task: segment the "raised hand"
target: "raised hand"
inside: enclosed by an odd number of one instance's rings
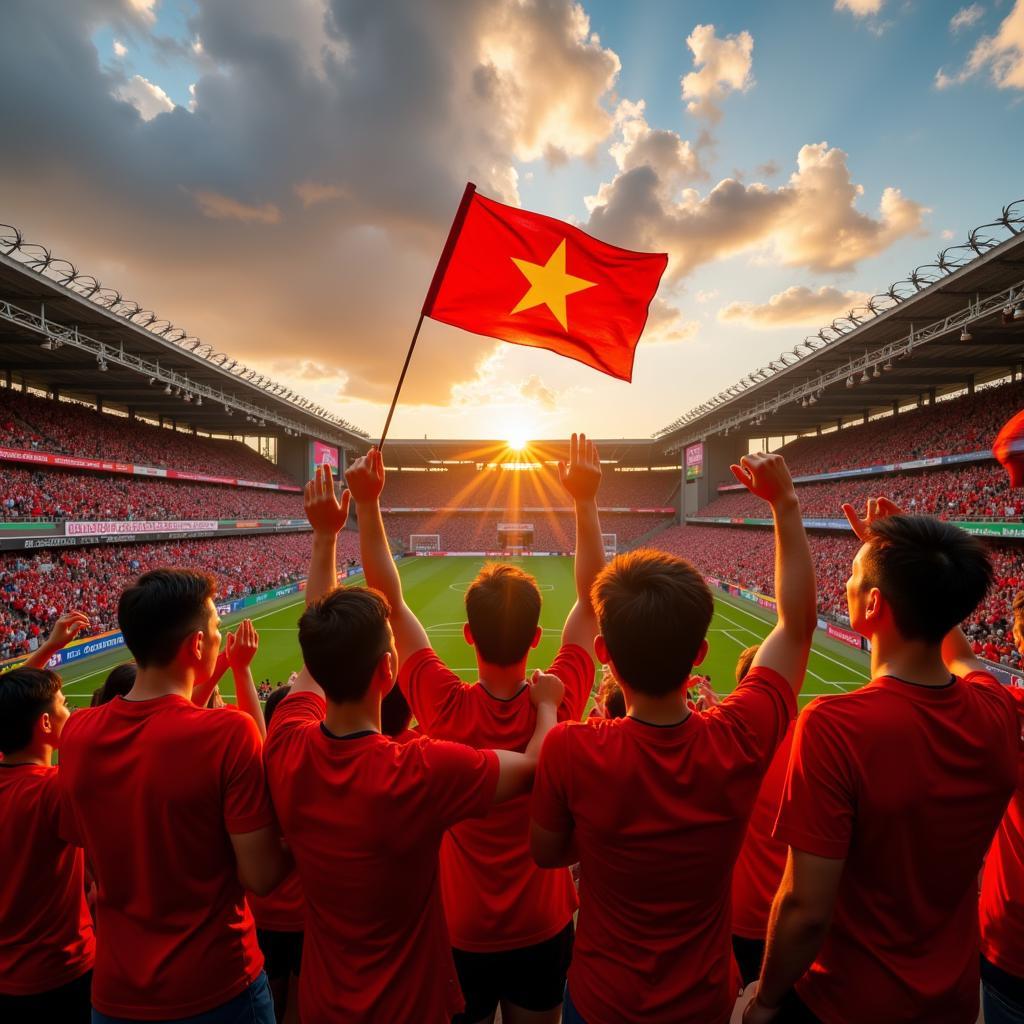
[[[703,677],[697,676],[690,679],[690,685],[698,692],[694,704],[695,708],[699,711],[704,711],[721,703],[721,699],[712,688],[708,681]]]
[[[304,491],[304,508],[306,516],[312,527],[314,534],[335,537],[346,525],[351,497],[347,490],[342,493],[340,502],[335,494],[333,473],[331,467],[325,464],[317,467],[314,478],[306,484]]]
[[[89,627],[89,620],[86,614],[76,609],[65,613],[58,618],[45,642],[46,646],[54,650],[62,649],[68,643],[84,628]]]
[[[569,464],[558,462],[559,479],[575,501],[588,501],[596,498],[602,474],[599,453],[595,443],[587,439],[586,434],[575,434],[571,435]]]
[[[843,503],[842,509],[855,533],[862,542],[867,542],[870,536],[870,525],[877,520],[888,516],[904,514],[902,509],[889,499],[884,497],[868,498],[864,519],[860,518],[851,504]]]
[[[258,650],[259,644],[259,637],[251,620],[246,619],[241,624],[236,632],[228,635],[226,640],[225,649],[227,663],[233,671],[246,670],[251,664]]]
[[[564,696],[564,685],[561,679],[555,675],[536,670],[532,675],[529,681],[531,702],[537,707],[544,704],[560,705]]]
[[[372,447],[366,456],[356,459],[346,471],[345,477],[348,488],[357,504],[378,501],[385,483],[385,472],[382,455],[376,447]]]
[[[742,457],[738,463],[729,466],[736,479],[750,491],[773,506],[781,502],[796,498],[795,490],[788,467],[783,457],[779,455],[759,452]]]

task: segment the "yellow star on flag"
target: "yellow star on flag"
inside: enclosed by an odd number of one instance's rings
[[[596,283],[566,273],[566,242],[563,238],[546,263],[542,265],[511,257],[517,267],[529,281],[530,287],[511,313],[513,314],[545,304],[564,329],[568,331],[566,305],[566,296],[594,287]]]

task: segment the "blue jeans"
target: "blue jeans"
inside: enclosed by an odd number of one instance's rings
[[[580,1015],[572,1001],[568,985],[566,985],[564,996],[562,1024],[586,1024],[584,1018]]]
[[[240,994],[222,1005],[196,1015],[164,1021],[160,1024],[276,1024],[272,997],[266,974],[262,971],[256,980]],[[108,1017],[93,1008],[92,1013],[92,1024],[144,1024],[130,1019]]]

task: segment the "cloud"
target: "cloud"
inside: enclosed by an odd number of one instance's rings
[[[126,82],[116,87],[112,94],[116,99],[129,103],[136,109],[143,120],[150,121],[162,113],[172,111],[175,107],[174,103],[162,88],[144,77],[136,74]]]
[[[753,84],[752,69],[753,36],[747,31],[721,38],[716,36],[714,25],[697,25],[685,41],[693,55],[695,69],[681,78],[682,97],[687,103],[687,109],[693,115],[716,122],[721,116],[720,103],[730,91],[747,91]]]
[[[682,344],[696,337],[700,326],[698,322],[686,320],[681,311],[662,298],[656,296],[650,307],[648,319],[641,341],[644,346],[655,345]]]
[[[962,69],[949,76],[942,68],[936,73],[934,85],[940,90],[961,84],[986,71],[993,85],[1000,89],[1024,89],[1024,0],[1015,0],[1014,7],[1001,23],[995,35],[982,37],[975,45]]]
[[[875,217],[856,209],[864,189],[852,181],[845,152],[823,142],[802,146],[797,156],[797,166],[785,185],[775,188],[756,182],[746,185],[732,178],[722,180],[704,195],[695,188],[685,188],[677,198],[667,197],[656,168],[647,164],[617,174],[611,183],[604,183],[591,201],[588,230],[610,241],[670,253],[670,276],[676,280],[708,262],[753,249],[768,250],[780,263],[820,272],[848,271],[866,258],[879,254],[899,238],[920,234],[926,209],[891,186],[883,191]]]
[[[545,385],[538,375],[532,375],[519,386],[519,393],[525,401],[533,402],[545,409],[550,410],[556,409],[558,405],[558,397],[555,391]]]
[[[773,160],[768,160],[758,165],[755,170],[759,177],[766,178],[774,177],[779,173],[781,169],[778,163]]]
[[[212,219],[223,219],[236,220],[243,223],[276,224],[281,220],[280,210],[272,202],[259,205],[250,205],[232,198],[208,190],[199,190],[194,193],[196,201],[203,215]]]
[[[881,10],[885,0],[835,0],[834,6],[836,10],[847,10],[857,17],[867,17],[877,15]]]
[[[127,53],[127,48],[120,40],[116,39],[113,41],[112,48],[114,53],[117,58],[123,58]]]
[[[7,0],[0,43],[0,86],[20,102],[0,105],[0,130],[19,141],[16,154],[0,163],[0,191],[22,230],[99,274],[113,253],[121,265],[108,283],[245,363],[267,366],[285,357],[294,370],[280,375],[296,387],[304,361],[327,367],[350,400],[388,402],[420,305],[466,180],[474,180],[481,192],[507,202],[518,202],[518,163],[591,154],[613,131],[619,58],[593,32],[581,7],[570,0],[420,0],[414,4],[355,4],[341,0],[211,0],[197,5],[177,46],[160,51],[195,88],[188,108],[161,101],[145,121],[111,92],[129,85],[101,62],[93,41],[99,30],[130,23],[140,46],[158,39],[125,0],[80,0],[53,18],[52,5],[34,0]],[[447,404],[453,382],[472,380],[495,344],[434,323],[425,326],[404,392],[406,402]]]
[[[984,16],[984,8],[981,4],[973,3],[971,5],[962,8],[957,11],[950,20],[949,27],[954,34],[973,25]]]
[[[156,20],[156,7],[159,0],[127,0],[127,6],[145,21],[151,23]]]
[[[855,307],[864,303],[868,297],[867,293],[855,291],[843,291],[832,286],[822,286],[816,290],[803,286],[792,286],[772,296],[764,303],[734,302],[722,308],[718,314],[718,320],[727,323],[736,323],[755,328],[770,328],[795,326],[808,327],[818,326],[846,313]]]
[[[948,229],[942,229],[940,233],[940,237],[944,240],[951,240],[954,236],[954,230]]]

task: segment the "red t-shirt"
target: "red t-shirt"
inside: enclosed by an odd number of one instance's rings
[[[578,904],[569,869],[545,870],[537,867],[529,852],[529,798],[528,794],[492,808],[487,817],[462,822],[448,831],[441,848],[441,888],[452,946],[471,952],[492,952],[520,948],[548,940],[567,926]],[[428,648],[417,652],[402,666],[398,681],[424,733],[432,738],[461,742],[479,749],[525,750],[536,728],[536,713],[526,684],[512,699],[492,697],[481,684],[465,684]],[[566,692],[558,713],[560,719],[580,719],[592,687],[594,667],[591,657],[578,645],[563,645],[549,671],[562,679]]]
[[[305,913],[305,903],[300,881],[296,871],[292,871],[269,895],[261,897],[247,891],[245,896],[258,929],[283,932],[300,932],[304,931]]]
[[[786,778],[794,731],[794,721],[789,727],[774,756],[762,783],[752,811],[741,851],[733,872],[732,889],[732,931],[734,935],[755,940],[765,940],[771,906],[784,873],[788,850],[786,845],[773,837],[772,833],[778,814]]]
[[[495,753],[421,738],[401,745],[375,732],[335,738],[321,727],[325,713],[324,699],[306,692],[287,696],[275,709],[265,750],[269,784],[284,834],[293,851],[307,904],[300,996],[303,1019],[313,1024],[414,1019],[430,1024],[449,1020],[464,1004],[450,949],[438,882],[438,855],[444,830],[466,817],[485,814],[493,801],[499,770]]]
[[[545,740],[533,793],[530,816],[543,828],[558,832],[573,829],[581,867],[580,912],[569,986],[573,1002],[589,1024],[719,1024],[729,1020],[740,986],[731,946],[730,889],[732,870],[763,777],[796,709],[795,696],[785,679],[769,669],[755,668],[718,707],[690,715],[679,726],[657,727],[629,718],[558,724]]]
[[[1014,976],[1024,979],[1024,752],[1018,760],[1018,785],[994,839],[984,869],[980,905],[981,951],[990,962]],[[1007,691],[1016,699],[1019,710],[1024,708],[1024,690],[1008,686]]]
[[[80,977],[92,968],[95,955],[94,929],[84,894],[84,860],[82,852],[59,836],[59,797],[57,768],[34,765],[0,764],[0,946],[0,994],[12,996],[30,995],[57,988]]]
[[[813,965],[795,987],[809,1008],[825,1021],[928,1022],[932,1024],[973,1024],[978,1012],[979,986],[977,875],[1016,782],[1019,732],[1014,701],[993,677],[981,671],[937,689],[882,676],[855,692],[819,698],[805,708],[797,724],[784,797],[774,836],[795,849],[825,858],[846,859],[830,929]]]
[[[106,1015],[151,1020],[194,1015],[218,1006],[239,994],[257,978],[263,966],[251,913],[246,904],[229,835],[252,832],[275,823],[265,785],[259,732],[249,716],[201,709],[177,695],[142,701],[114,700],[105,705],[75,712],[63,729],[61,748],[62,827],[67,837],[84,846],[98,883],[96,915],[100,935],[93,984],[93,1006]]]

